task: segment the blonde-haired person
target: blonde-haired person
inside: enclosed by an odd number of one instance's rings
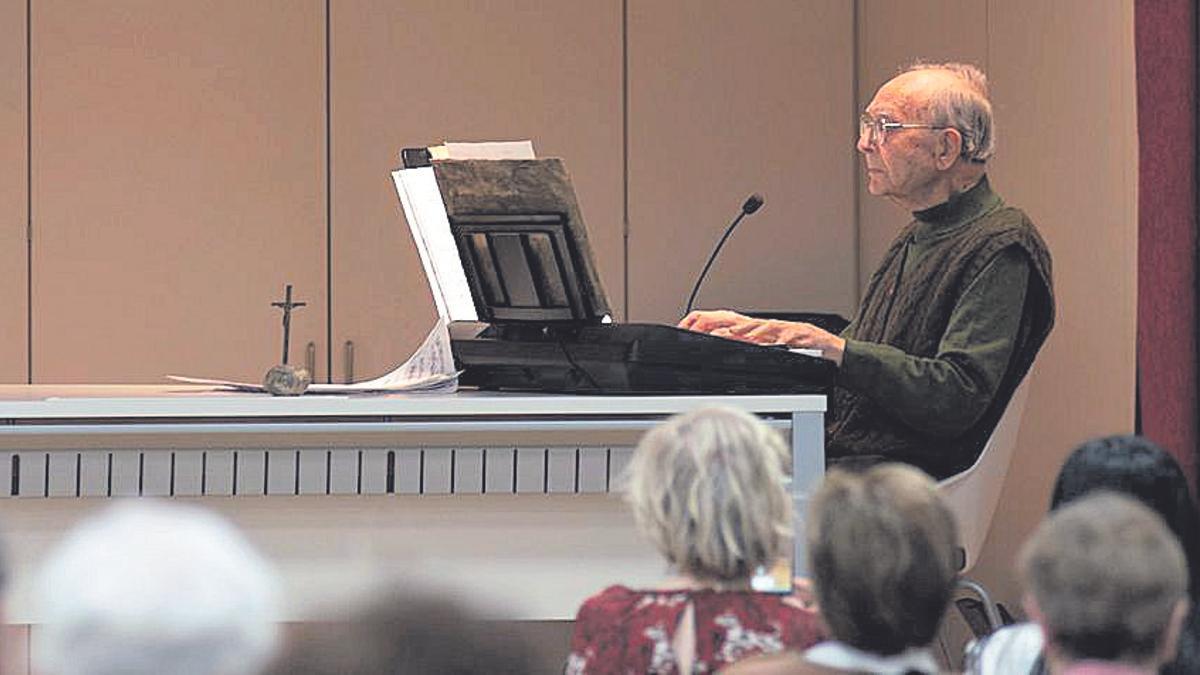
[[[818,645],[803,654],[795,653],[748,661],[725,671],[732,675],[761,675],[847,673],[879,675],[932,674],[939,670],[930,648],[955,587],[957,530],[953,516],[940,498],[933,480],[917,469],[901,464],[882,464],[860,474],[831,469],[813,501],[807,526],[808,550],[816,595],[833,640]]]
[[[584,601],[576,619],[566,673],[708,673],[748,656],[809,647],[823,636],[818,617],[795,597],[754,592],[750,581],[756,569],[785,555],[791,544],[792,505],[785,483],[789,454],[781,436],[752,415],[732,409],[710,408],[679,415],[648,433],[639,444],[629,469],[628,499],[641,532],[658,548],[676,576],[653,589],[632,589],[617,584]]]

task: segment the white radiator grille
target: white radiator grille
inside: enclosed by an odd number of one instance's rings
[[[632,447],[429,447],[407,448],[317,449],[102,450],[0,452],[0,498],[62,498],[156,496],[318,495],[389,494],[596,493],[621,491],[621,476],[632,452]]]

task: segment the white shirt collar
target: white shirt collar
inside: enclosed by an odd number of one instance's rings
[[[933,674],[940,671],[929,649],[912,648],[891,656],[882,656],[866,652],[840,642],[829,641],[818,644],[806,651],[804,656],[806,660],[815,664],[831,668],[865,672],[875,675],[903,675],[910,671]]]

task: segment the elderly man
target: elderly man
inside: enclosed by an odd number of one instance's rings
[[[818,349],[840,367],[827,421],[827,453],[832,463],[869,464],[888,459],[912,463],[941,478],[966,469],[974,460],[1052,327],[1054,313],[1050,256],[1035,227],[1021,210],[1006,205],[990,187],[985,169],[996,145],[985,75],[975,67],[961,64],[916,65],[882,86],[862,116],[857,148],[864,158],[868,191],[912,212],[913,220],[901,231],[871,279],[857,315],[839,336],[805,323],[756,319],[725,310],[692,312],[679,324],[684,328],[761,343]]]
[[[1159,672],[1159,666],[1172,660],[1189,603],[1187,565],[1181,546],[1159,516],[1135,499],[1110,493],[1100,493],[1077,501],[1052,514],[1027,542],[1020,556],[1020,571],[1027,593],[1024,606],[1045,634],[1047,664],[1052,675],[1150,675]]]

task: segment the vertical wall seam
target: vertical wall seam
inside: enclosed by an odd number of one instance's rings
[[[854,249],[851,309],[851,315],[855,314],[862,295],[862,284],[861,279],[863,253],[862,248],[862,213],[861,204],[863,197],[862,183],[859,176],[858,158],[854,156],[851,166],[851,178],[853,187],[852,200],[852,217],[853,221],[852,244]],[[851,87],[852,115],[848,116],[853,121],[860,112],[860,67],[864,60],[860,56],[860,50],[864,42],[862,38],[862,24],[865,20],[861,7],[861,0],[854,0],[852,7],[852,64]],[[857,135],[857,126],[851,132]]]
[[[985,50],[983,67],[986,72],[990,72],[991,50],[992,37],[991,33],[990,18],[991,0],[984,0],[984,8]]]
[[[623,232],[622,255],[623,281],[623,321],[630,321],[629,258],[630,232],[629,209],[629,65],[628,34],[628,0],[622,0],[621,32],[622,70],[621,74],[622,138],[622,222]]]
[[[332,269],[333,265],[332,180],[332,142],[331,101],[331,1],[326,0],[324,21],[325,37],[324,67],[325,71],[325,133],[326,245],[326,351],[327,358],[326,383],[332,383],[333,363],[333,278]]]
[[[27,217],[26,228],[26,272],[27,330],[26,334],[27,384],[33,384],[33,304],[32,300],[33,270],[33,212],[32,193],[33,185],[32,162],[32,36],[32,0],[26,0],[26,129]]]

